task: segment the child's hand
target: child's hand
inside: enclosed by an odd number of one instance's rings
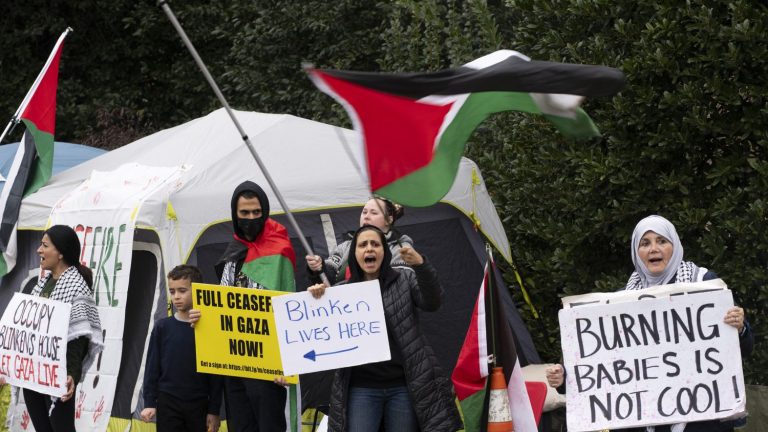
[[[216,432],[219,430],[220,424],[220,417],[217,415],[212,414],[208,414],[206,420],[207,428],[207,432]]]
[[[156,408],[145,408],[141,411],[140,416],[143,421],[148,422],[155,418],[156,412]]]
[[[190,309],[188,315],[190,326],[194,328],[196,323],[200,320],[201,316],[201,311],[196,309]]]

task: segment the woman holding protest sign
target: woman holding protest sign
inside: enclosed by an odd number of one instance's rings
[[[394,228],[395,221],[402,217],[404,213],[403,207],[395,204],[384,198],[376,197],[369,200],[362,209],[360,216],[360,226],[367,225],[372,225],[384,232],[392,256],[391,267],[400,268],[408,268],[400,254],[401,247],[413,247],[413,241],[409,236],[401,234]],[[323,260],[319,255],[308,255],[306,259],[310,273],[310,277],[313,282],[320,282],[319,274],[324,271],[331,284],[347,279],[349,275],[347,265],[351,242],[352,232],[347,233],[348,239],[336,246],[327,259]]]
[[[35,429],[39,432],[74,432],[75,408],[74,392],[77,385],[103,347],[103,338],[98,311],[94,300],[91,269],[79,263],[81,247],[78,237],[73,229],[64,225],[54,225],[44,232],[40,246],[37,251],[41,261],[41,267],[46,273],[39,281],[32,294],[71,304],[67,343],[66,366],[67,364],[66,394],[58,399],[27,389],[23,390],[26,406]]]
[[[651,215],[641,220],[634,229],[631,242],[631,255],[635,269],[623,290],[639,290],[664,284],[700,282],[719,278],[715,273],[692,262],[683,260],[683,247],[673,224],[661,216]],[[713,420],[649,427],[622,429],[624,431],[643,432],[732,432],[734,427],[744,425],[744,419],[737,420]],[[742,357],[749,355],[754,348],[754,337],[741,307],[734,306],[728,310],[723,322],[739,330],[739,339]],[[564,391],[564,370],[562,365],[556,365],[547,369],[547,378],[550,385]]]
[[[400,252],[404,261],[414,271],[401,271],[391,267],[391,251],[386,245],[386,235],[377,227],[365,225],[354,234],[348,261],[351,277],[347,283],[352,283],[379,279],[391,357],[389,361],[368,364],[337,370],[333,382],[329,418],[329,431],[377,432],[383,419],[384,430],[401,432],[418,431],[456,431],[462,427],[448,378],[441,370],[430,346],[419,329],[416,310],[433,311],[439,308],[443,292],[434,269],[427,260],[411,247],[403,247]],[[322,294],[325,286],[318,284],[307,289],[314,295]]]

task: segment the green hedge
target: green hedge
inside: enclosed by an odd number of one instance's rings
[[[506,228],[518,266],[543,317],[537,322],[528,314],[527,320],[545,360],[557,361],[560,356],[557,316],[560,296],[596,291],[614,291],[623,287],[632,269],[629,246],[632,229],[638,220],[649,214],[663,214],[677,226],[685,248],[685,257],[717,272],[729,285],[755,329],[758,347],[745,363],[747,383],[766,384],[768,353],[759,346],[767,340],[764,313],[768,304],[768,131],[768,88],[765,72],[768,68],[768,13],[765,7],[749,2],[709,2],[705,3],[610,1],[508,1],[503,4],[491,2],[402,1],[395,16],[397,33],[387,35],[389,40],[409,40],[382,68],[391,70],[437,68],[459,64],[497,48],[513,48],[539,60],[609,65],[623,70],[627,76],[627,87],[616,97],[587,101],[585,108],[603,131],[603,138],[587,142],[566,142],[544,120],[516,114],[499,115],[482,126],[473,137],[467,152],[480,166]]]

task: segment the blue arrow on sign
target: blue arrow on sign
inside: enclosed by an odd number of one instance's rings
[[[316,353],[314,349],[306,353],[303,357],[312,361],[315,361],[316,357],[327,355],[337,354],[339,353],[346,352],[354,350],[358,348],[358,346],[353,347],[337,351],[330,352],[324,353]]]

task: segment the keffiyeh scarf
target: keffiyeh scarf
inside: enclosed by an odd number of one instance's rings
[[[678,267],[675,277],[675,282],[680,283],[695,282],[700,281],[700,274],[702,275],[706,272],[705,268],[703,273],[701,268],[694,263],[689,261],[682,261]],[[636,271],[631,274],[625,287],[625,290],[636,290],[643,289],[642,281],[639,273]]]
[[[71,304],[71,308],[67,342],[83,336],[87,337],[89,341],[88,353],[83,361],[82,369],[84,377],[98,354],[104,349],[103,335],[98,312],[93,296],[93,292],[75,267],[71,265],[59,278],[49,299]],[[53,274],[49,273],[41,278],[31,295],[39,296],[46,283]]]

